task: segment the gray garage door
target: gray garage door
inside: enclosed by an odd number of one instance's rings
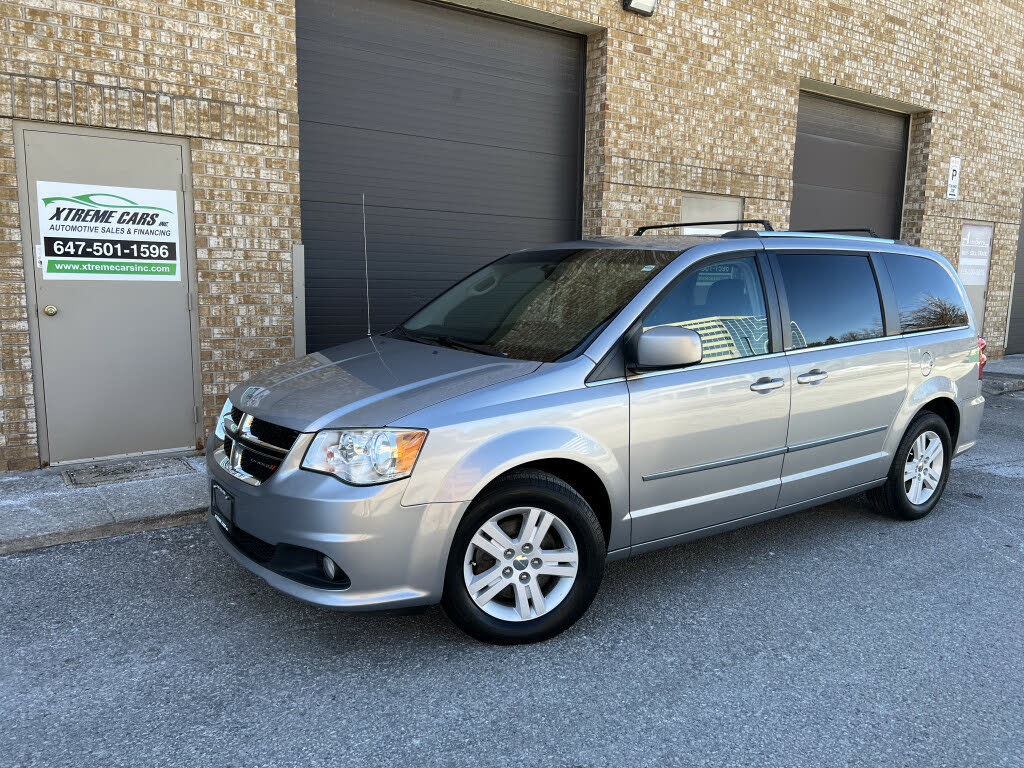
[[[862,106],[807,93],[800,93],[796,145],[793,176],[794,192],[791,213],[791,229],[855,228],[864,227],[873,228],[881,237],[898,238],[904,188],[908,134],[908,119],[906,115]]]
[[[583,38],[417,0],[298,0],[297,8],[302,228],[306,254],[307,338],[310,351],[365,334],[361,194],[365,192],[373,330],[392,328],[418,306],[476,268],[510,250],[580,236],[580,216]]]

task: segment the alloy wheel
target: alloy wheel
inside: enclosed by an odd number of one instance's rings
[[[904,472],[904,487],[908,500],[914,505],[923,505],[929,501],[941,483],[944,460],[944,447],[941,439],[936,432],[930,430],[921,433],[912,444],[906,460]]]
[[[566,598],[576,580],[579,563],[579,555],[576,541],[567,525],[554,513],[534,507],[517,507],[495,514],[479,528],[472,538],[465,554],[463,572],[466,589],[474,603],[487,614],[501,620],[519,622],[535,619],[550,612]]]

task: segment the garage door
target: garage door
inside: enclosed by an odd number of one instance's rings
[[[872,108],[802,92],[800,96],[793,177],[794,189],[791,213],[791,229],[855,228],[869,227],[883,237],[897,238],[899,234],[905,176],[908,135],[908,119],[906,115]]]
[[[315,350],[366,334],[361,197],[365,192],[373,330],[393,327],[424,302],[476,268],[510,250],[579,236],[584,41],[581,37],[415,0],[298,0],[297,8],[302,228],[305,247],[308,349]]]

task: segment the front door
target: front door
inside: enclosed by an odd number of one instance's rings
[[[784,356],[772,353],[766,295],[757,256],[745,255],[706,263],[688,271],[653,307],[642,321],[644,328],[676,324],[699,332],[705,353],[702,363],[684,369],[643,374],[628,378],[630,401],[630,487],[633,545],[700,529],[775,508],[777,502],[789,414],[790,393],[789,370]]]
[[[183,146],[139,136],[73,132],[26,126],[21,136],[23,199],[27,199],[26,242],[32,268],[37,335],[37,379],[44,403],[45,457],[50,464],[195,447],[197,435],[192,323],[183,188]]]
[[[787,354],[792,378],[792,406],[779,506],[798,503],[885,477],[892,458],[882,450],[886,435],[905,396],[908,377],[908,356],[906,342],[898,336],[886,336],[878,287],[870,258],[867,254],[827,253],[780,253],[774,256],[781,296],[788,310],[790,337]]]

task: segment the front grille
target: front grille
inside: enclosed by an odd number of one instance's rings
[[[251,475],[261,482],[265,482],[276,470],[280,463],[281,459],[260,453],[247,447],[240,447],[238,459],[240,468],[246,473]]]
[[[226,463],[229,471],[253,484],[260,484],[270,478],[284,460],[301,433],[245,414],[241,409],[234,407],[225,423],[224,453],[228,458]]]
[[[269,563],[273,558],[276,550],[275,546],[252,535],[234,525],[228,536],[238,549],[249,558],[259,563]]]
[[[249,430],[253,437],[265,443],[280,447],[287,451],[292,446],[299,435],[298,431],[276,425],[253,417]]]

